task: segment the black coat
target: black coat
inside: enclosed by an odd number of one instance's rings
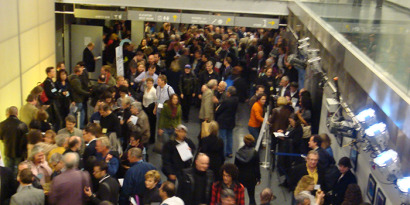
[[[121,138],[122,137],[121,132],[121,127],[119,118],[112,112],[111,114],[105,117],[101,116],[100,125],[103,131],[106,129],[106,133],[103,134],[106,134],[107,136],[111,133],[114,132],[117,134],[117,138]]]
[[[355,175],[349,170],[342,178],[335,183],[333,190],[333,205],[339,205],[343,202],[345,194],[346,191],[349,184],[356,184],[357,182]],[[341,174],[337,177],[340,178]]]
[[[191,167],[183,170],[183,175],[178,186],[178,190],[176,195],[182,199],[186,205],[195,205],[193,202],[197,199],[194,199],[195,187],[195,179],[196,169],[195,167]],[[210,202],[211,197],[212,185],[214,181],[214,175],[212,171],[208,169],[206,172],[206,176],[207,180],[206,182],[206,186],[204,190],[205,193],[202,193],[205,195],[206,201]]]
[[[291,173],[289,176],[289,186],[292,191],[296,188],[296,186],[299,181],[304,175],[308,175],[307,166],[306,168],[306,163],[302,163],[292,168]],[[324,180],[325,176],[324,178],[325,171],[323,168],[318,165],[317,169],[318,175],[318,183],[316,184],[320,184],[323,191]],[[324,190],[327,191],[329,190]]]
[[[329,155],[329,153],[325,150],[322,148],[320,147],[316,150],[319,154],[319,162],[318,162],[321,167],[326,168],[330,166],[328,165],[335,164],[335,161],[333,157]]]
[[[95,85],[94,85],[91,90],[91,106],[95,106],[98,100],[100,100],[100,99],[105,91],[108,90],[109,87],[110,86],[104,83],[99,83]]]
[[[220,130],[221,129],[233,129],[235,126],[235,118],[238,105],[238,98],[234,96],[231,96],[222,101],[222,102],[215,112],[215,118],[219,125]]]
[[[12,115],[7,118],[7,119],[0,123],[0,140],[2,140],[4,144],[4,148],[5,150],[4,152],[5,156],[12,158],[20,157],[24,157],[22,153],[25,153],[27,149],[27,142],[26,135],[28,132],[28,128],[26,124],[19,120],[16,116]]]
[[[179,80],[179,85],[178,83],[180,94],[189,95],[191,95],[197,91],[197,83],[198,85],[197,79],[194,74],[191,73],[187,74],[184,72],[181,76]]]
[[[237,166],[239,170],[239,174],[238,178],[240,183],[242,183],[245,187],[254,186],[255,186],[258,181],[260,181],[261,177],[259,161],[259,155],[257,151],[255,150],[254,146],[247,146],[245,145],[238,150],[235,156],[235,165]]]
[[[0,197],[0,204],[4,205],[8,205],[10,201],[11,196],[16,193],[17,185],[16,181],[14,179],[13,174],[10,168],[4,167],[0,167],[0,176],[1,182],[0,186],[1,190]]]
[[[162,163],[163,161],[162,169],[163,173],[167,176],[172,174],[173,175],[177,175],[178,177],[182,175],[182,170],[191,166],[192,162],[192,158],[191,160],[183,161],[182,160],[176,147],[179,143],[175,140],[170,140],[163,146],[162,155]],[[185,138],[185,141],[191,149],[191,152],[194,153],[196,148],[194,144],[189,138]]]
[[[259,78],[258,86],[259,85],[263,85],[265,88],[265,93],[268,97],[273,94],[276,94],[276,84],[275,77],[273,76],[269,77],[265,75]]]
[[[48,99],[48,101],[46,102],[42,102],[48,105],[52,104],[54,101],[54,100],[59,98],[60,96],[59,92],[58,91],[58,87],[57,89],[56,85],[51,78],[46,78],[44,82],[43,83],[43,88],[46,95]]]
[[[120,186],[117,180],[107,175],[109,177],[105,179],[98,185],[98,191],[94,194],[96,194],[96,197],[91,197],[90,199],[92,203],[97,205],[99,204],[103,201],[109,201],[115,205],[118,204]]]
[[[215,136],[210,136],[202,138],[199,144],[199,152],[204,153],[210,158],[209,167],[209,169],[213,171],[215,176],[216,180],[218,180],[220,167],[224,164],[225,159],[224,154],[224,144],[223,140],[219,137]]]
[[[95,70],[95,62],[93,53],[86,47],[83,52],[83,61],[85,64],[85,66],[89,73],[90,72],[94,72]]]

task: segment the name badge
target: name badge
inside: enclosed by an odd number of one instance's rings
[[[161,103],[159,103],[157,107],[157,108],[162,109],[163,108],[163,104]]]
[[[103,128],[102,131],[102,133],[106,134],[107,132],[107,128]]]
[[[93,122],[97,124],[101,123],[100,122],[99,120],[94,120]]]
[[[52,93],[57,92],[57,89],[55,88],[54,87],[51,91]]]

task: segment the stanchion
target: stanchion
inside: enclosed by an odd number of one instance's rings
[[[261,167],[266,169],[270,167],[270,163],[268,160],[268,154],[270,145],[268,137],[269,135],[269,126],[267,126],[267,121],[269,116],[270,104],[267,108],[267,111],[265,112],[264,119],[258,138],[257,143],[255,149],[256,151],[260,151],[259,150],[262,140],[264,140],[265,150],[265,158],[263,162],[261,162]]]

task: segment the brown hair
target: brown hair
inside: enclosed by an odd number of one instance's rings
[[[46,135],[48,134],[51,135],[53,145],[54,143],[55,145],[55,142],[56,132],[55,132],[52,130],[48,130],[46,131],[44,136],[45,138],[45,134]]]
[[[39,110],[37,113],[36,118],[36,120],[38,120],[42,122],[43,122],[48,119],[49,116],[47,112],[43,110]]]
[[[314,178],[309,176],[310,175],[304,175],[299,181],[296,187],[294,192],[294,196],[297,196],[300,192],[305,191],[307,190],[309,186],[315,183],[314,180]]]

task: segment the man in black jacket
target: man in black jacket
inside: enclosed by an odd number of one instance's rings
[[[16,167],[23,157],[23,153],[25,153],[27,144],[26,135],[28,131],[27,125],[21,121],[17,118],[18,114],[18,110],[17,107],[13,106],[8,108],[6,113],[7,119],[0,123],[0,139],[4,145],[4,151],[5,157],[4,155],[5,166],[11,169],[12,173],[16,175],[17,171]]]
[[[188,147],[189,147],[192,154],[194,154],[196,149],[194,143],[188,138],[186,138],[187,132],[187,127],[181,124],[176,127],[175,132],[175,139],[169,141],[164,145],[162,155],[162,160],[163,164],[162,169],[163,173],[167,176],[168,180],[175,183],[176,179],[181,179],[182,174],[182,170],[190,167],[192,163],[192,158],[185,161],[182,160],[180,155],[177,149],[177,146],[183,143],[187,143]]]
[[[10,201],[11,196],[16,192],[17,184],[15,180],[14,181],[13,173],[11,169],[7,167],[1,167],[0,165],[0,204],[8,205]]]
[[[315,184],[318,185],[323,185],[324,183],[324,169],[320,166],[318,166],[319,156],[318,152],[313,150],[310,150],[306,158],[307,162],[306,164],[303,163],[296,166],[291,170],[291,174],[289,176],[289,189],[293,191],[299,181],[304,175],[308,175],[314,178],[315,180]]]
[[[47,77],[43,83],[42,85],[44,90],[44,92],[48,99],[47,101],[42,100],[42,103],[48,106],[47,110],[46,110],[49,115],[49,120],[54,126],[55,130],[59,130],[62,126],[63,121],[61,115],[60,117],[59,107],[57,99],[61,96],[59,93],[57,88],[53,80],[56,76],[56,69],[53,67],[47,67],[46,70]]]
[[[97,103],[97,101],[101,98],[105,91],[107,91],[110,86],[105,83],[106,79],[106,76],[102,74],[100,75],[99,76],[97,83],[98,81],[98,83],[92,87],[91,92],[91,106],[94,107]]]
[[[222,102],[217,108],[215,112],[215,118],[219,125],[219,130],[220,136],[224,142],[224,152],[225,156],[232,158],[232,148],[233,142],[232,138],[233,130],[235,126],[235,118],[239,100],[236,96],[236,87],[230,86],[227,90],[226,94],[226,98]]]
[[[105,103],[103,103],[99,108],[99,112],[101,116],[100,124],[102,129],[102,133],[107,135],[108,137],[110,133],[115,132],[117,136],[117,138],[120,138],[122,136],[121,133],[121,127],[119,118],[113,113],[109,105]]]
[[[191,72],[191,67],[188,63],[186,66],[185,64],[184,72],[181,76],[178,84],[180,93],[181,103],[182,113],[184,122],[188,122],[190,108],[193,97],[195,97],[195,93],[197,90],[197,79],[195,75]]]
[[[179,183],[177,194],[178,198],[179,197],[184,201],[185,205],[210,204],[212,186],[214,175],[212,171],[208,169],[209,165],[209,157],[203,153],[199,153],[195,161],[195,167],[193,167],[183,170],[183,174],[182,178]]]
[[[321,149],[321,145],[322,141],[320,136],[318,135],[312,135],[308,143],[309,144],[309,148],[318,152],[319,156],[319,164],[321,167],[325,169],[329,167],[329,165],[334,164],[335,164],[334,158],[330,156],[327,152],[327,151],[322,148]]]
[[[81,83],[81,81],[79,77],[83,73],[83,69],[81,66],[77,65],[74,69],[74,74],[70,75],[68,79],[72,88],[72,96],[77,108],[77,109],[76,113],[80,113],[80,120],[79,124],[81,129],[83,129],[84,125],[85,116],[84,103],[83,105],[84,100],[90,93],[88,92],[88,88],[84,88]]]
[[[90,72],[94,72],[95,70],[95,62],[98,58],[93,55],[92,51],[94,48],[94,43],[90,42],[84,50],[83,53],[83,61],[85,64],[85,66],[89,73]]]
[[[92,193],[90,187],[85,187],[84,190],[85,194],[89,197],[92,204],[96,204],[97,205],[101,203],[103,201],[108,201],[114,204],[118,204],[120,186],[117,180],[112,177],[108,174],[107,173],[108,167],[106,163],[101,161],[99,161],[94,165],[93,172],[94,177],[99,180],[99,182],[98,189],[96,193]]]
[[[347,157],[342,157],[339,161],[338,165],[340,173],[337,182],[336,182],[332,191],[332,199],[333,205],[339,205],[343,202],[345,193],[349,184],[356,184],[357,182],[355,175],[350,170],[352,166],[349,158]]]

